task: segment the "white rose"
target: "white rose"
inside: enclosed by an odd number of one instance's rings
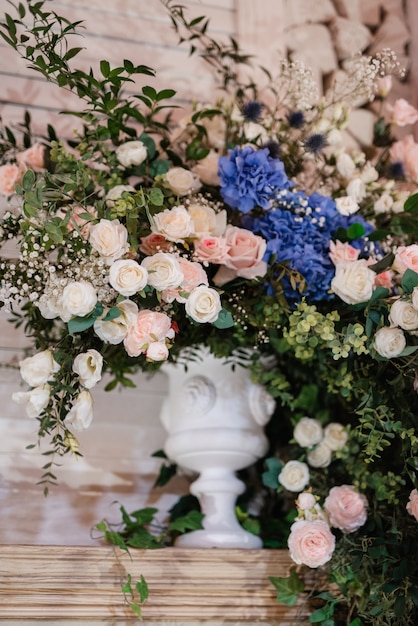
[[[346,190],[347,194],[353,198],[355,202],[359,203],[365,198],[366,194],[366,189],[365,184],[361,178],[356,177],[351,180],[347,186]]]
[[[314,449],[308,452],[307,456],[307,460],[309,464],[313,467],[318,468],[323,468],[328,466],[331,462],[332,456],[332,452],[325,442],[326,441],[321,441]]]
[[[75,373],[79,376],[81,385],[89,389],[93,388],[101,379],[103,360],[102,355],[97,351],[93,349],[89,349],[87,352],[79,354],[75,357],[72,368]]]
[[[94,250],[96,250],[105,261],[110,264],[117,259],[121,258],[129,249],[128,240],[128,232],[124,225],[120,223],[117,219],[111,220],[101,219],[99,223],[92,226],[90,230],[89,241]]]
[[[302,447],[309,448],[320,442],[323,436],[323,429],[321,424],[318,420],[307,417],[302,417],[296,425],[293,432],[293,436],[297,443]]]
[[[414,304],[401,300],[396,300],[391,307],[389,318],[391,325],[398,326],[404,330],[412,331],[418,329],[418,310],[412,305]]]
[[[152,286],[159,291],[178,287],[183,282],[184,276],[177,258],[173,255],[169,253],[160,252],[144,259],[141,264],[148,272],[148,284]]]
[[[197,176],[192,172],[184,168],[179,167],[175,167],[168,170],[165,175],[165,180],[168,185],[175,195],[182,196],[199,190],[201,185]]]
[[[362,259],[347,263],[338,263],[336,267],[336,272],[331,284],[331,288],[335,294],[341,298],[345,302],[349,304],[354,304],[368,301],[371,297],[373,293],[375,278],[375,273],[369,268],[365,259]]]
[[[194,229],[194,236],[199,237],[209,236],[218,237],[224,235],[227,225],[227,215],[225,209],[217,212],[212,208],[205,205],[195,203],[188,206],[188,211],[193,221]]]
[[[160,234],[170,241],[177,242],[181,242],[192,235],[194,228],[193,221],[191,215],[183,205],[179,205],[161,212],[154,215],[153,220],[152,231],[156,233]]]
[[[101,319],[96,320],[94,324],[94,330],[100,339],[112,345],[116,345],[122,342],[125,338],[129,329],[135,322],[138,312],[138,308],[136,304],[130,300],[121,301],[117,306],[122,313],[117,317],[112,320],[105,321]]]
[[[106,196],[106,200],[113,204],[113,201],[117,200],[121,198],[123,193],[126,192],[134,192],[136,191],[134,187],[130,185],[116,185],[116,186],[112,188],[107,192]]]
[[[338,423],[331,422],[325,427],[324,432],[324,437],[323,441],[328,447],[332,451],[336,451],[342,449],[346,445],[348,438],[348,434],[346,429],[342,424]]]
[[[336,207],[339,213],[344,216],[348,216],[354,214],[359,210],[359,206],[352,196],[342,196],[335,199]]]
[[[63,321],[67,322],[74,316],[78,316],[83,317],[90,313],[94,308],[97,302],[97,296],[95,288],[88,281],[75,281],[67,284],[63,291],[61,301],[61,311],[60,316]]]
[[[293,460],[286,463],[283,467],[278,477],[279,482],[286,490],[294,492],[301,492],[308,485],[310,478],[308,466],[304,463],[296,460]]]
[[[412,304],[414,308],[418,310],[418,286],[415,286],[412,292],[411,300],[412,298]]]
[[[353,160],[350,155],[344,152],[337,157],[336,164],[337,171],[344,177],[348,179],[352,178],[356,170],[356,166]]]
[[[141,164],[146,160],[147,156],[147,151],[146,147],[142,141],[138,140],[134,140],[132,141],[128,141],[120,145],[116,150],[116,155],[118,160],[124,167],[137,166]]]
[[[36,304],[42,316],[46,319],[54,319],[60,316],[61,311],[60,300],[60,296],[55,296],[51,295],[49,296],[42,294]]]
[[[374,338],[374,347],[379,355],[386,358],[394,358],[400,355],[406,346],[406,340],[402,329],[395,327],[383,327],[377,331]]]
[[[87,390],[83,390],[78,395],[66,418],[66,422],[70,424],[77,431],[81,431],[87,429],[91,424],[93,417],[93,399],[91,393]]]
[[[39,416],[49,403],[50,395],[50,385],[45,384],[26,392],[15,392],[12,396],[13,401],[21,405],[25,405],[25,409],[28,417],[33,418],[39,417]]]
[[[53,358],[53,354],[49,349],[38,353],[19,362],[20,372],[22,378],[30,387],[37,387],[43,385],[51,378],[53,374],[59,371],[60,367],[58,363]]]
[[[219,154],[212,149],[207,156],[197,162],[197,164],[193,167],[193,171],[205,185],[214,186],[218,186],[220,181],[219,182],[218,170]]]
[[[381,214],[386,213],[390,211],[393,205],[393,198],[387,193],[383,193],[381,197],[374,203],[374,212],[377,214]]]
[[[109,272],[109,282],[116,291],[126,297],[133,295],[143,290],[147,284],[148,278],[148,273],[146,269],[136,261],[131,259],[121,259],[114,262],[111,266]]]
[[[218,292],[212,288],[208,287],[204,285],[200,285],[191,291],[185,305],[186,313],[195,321],[201,323],[211,323],[216,321],[222,308],[220,297]]]
[[[379,179],[379,174],[375,167],[370,164],[371,163],[366,163],[366,164],[361,174],[361,179],[365,184],[369,183],[374,182]]]
[[[146,356],[147,360],[156,361],[165,361],[168,357],[169,351],[165,342],[163,341],[157,341],[149,344],[149,345],[146,351]]]

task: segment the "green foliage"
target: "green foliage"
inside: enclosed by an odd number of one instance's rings
[[[277,592],[277,601],[288,606],[294,606],[298,600],[299,596],[305,590],[305,585],[294,570],[293,570],[288,577],[270,577],[269,580],[274,586]]]

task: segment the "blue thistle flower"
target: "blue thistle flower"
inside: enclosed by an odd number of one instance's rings
[[[250,101],[243,105],[242,109],[242,113],[246,121],[257,122],[260,120],[261,114],[263,110],[264,106],[263,104],[257,101]]]
[[[302,127],[305,123],[305,117],[303,112],[301,111],[295,111],[288,113],[287,118],[290,127],[298,129]]]
[[[401,161],[396,161],[389,165],[388,172],[389,177],[395,179],[400,179],[404,178],[405,174],[405,170],[404,165]]]
[[[326,143],[326,139],[324,135],[320,133],[314,133],[306,138],[304,145],[307,151],[317,155],[325,147]]]

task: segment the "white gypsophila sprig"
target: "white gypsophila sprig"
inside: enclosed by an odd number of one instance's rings
[[[297,61],[282,60],[279,73],[272,82],[272,89],[276,96],[277,100],[277,105],[282,105],[294,110],[307,111],[311,109],[318,103],[319,97],[319,91],[311,69],[305,66],[303,62]]]

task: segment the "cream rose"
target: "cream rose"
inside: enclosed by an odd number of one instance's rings
[[[367,519],[367,509],[368,503],[366,497],[362,494],[358,493],[352,485],[341,485],[331,489],[324,503],[324,508],[329,517],[330,525],[341,530],[344,534],[354,532],[364,525]]]
[[[218,170],[219,154],[213,150],[210,150],[209,154],[205,157],[197,162],[197,164],[193,167],[193,171],[199,178],[203,184],[210,186],[219,186],[219,181]]]
[[[409,331],[418,329],[418,310],[414,307],[412,303],[398,299],[392,305],[390,310],[389,319],[391,325],[398,326],[404,330],[408,330]]]
[[[352,197],[355,202],[359,203],[365,198],[366,194],[366,188],[365,183],[360,177],[356,177],[351,180],[348,184],[346,188],[346,192],[348,196]]]
[[[121,259],[116,261],[110,266],[109,275],[109,283],[117,292],[124,296],[129,297],[143,290],[147,284],[148,278],[148,273],[145,267],[141,265],[134,260],[130,259]]]
[[[152,231],[165,237],[167,240],[175,242],[181,242],[190,237],[194,231],[194,225],[191,215],[183,205],[179,205],[156,214],[153,217]]]
[[[43,410],[45,409],[49,402],[50,396],[50,385],[44,384],[26,392],[16,392],[12,394],[13,401],[21,405],[25,405],[26,414],[31,418],[39,417]]]
[[[369,268],[365,259],[361,259],[350,263],[337,263],[335,275],[331,282],[331,288],[335,294],[348,304],[355,304],[368,301],[371,297],[373,293],[375,278],[376,274]]]
[[[293,436],[297,443],[302,447],[309,448],[320,442],[323,436],[323,429],[321,424],[318,420],[307,417],[302,417],[296,425],[293,432]]]
[[[20,374],[23,380],[31,387],[38,387],[45,384],[53,375],[59,371],[60,367],[53,357],[53,353],[49,350],[44,350],[19,362]]]
[[[149,345],[146,351],[146,356],[147,360],[157,362],[163,361],[167,360],[169,353],[168,347],[164,341],[157,341],[159,342],[154,342]]]
[[[356,213],[359,209],[359,205],[352,196],[342,196],[335,199],[336,207],[339,213],[344,216],[349,216]]]
[[[184,278],[178,258],[172,254],[163,252],[160,252],[144,259],[141,264],[148,272],[148,284],[155,288],[157,291],[162,291],[179,287]]]
[[[120,145],[116,150],[116,156],[118,160],[123,166],[127,168],[131,166],[137,166],[142,164],[146,160],[147,156],[147,150],[145,145],[142,141],[138,140],[131,140],[133,141],[128,141]]]
[[[291,460],[284,465],[278,477],[279,482],[286,490],[293,492],[302,492],[308,484],[310,480],[309,468],[305,463],[295,460]]]
[[[381,214],[388,213],[391,209],[393,205],[393,198],[387,193],[383,193],[380,197],[374,204],[374,212],[377,214]]]
[[[335,547],[335,538],[326,522],[321,520],[307,521],[309,520],[298,520],[292,525],[288,540],[289,555],[294,562],[299,565],[305,565],[312,568],[316,568],[321,566],[328,562],[332,557]]]
[[[72,369],[79,377],[81,385],[89,389],[93,388],[101,379],[102,375],[103,359],[102,355],[94,349],[89,349],[87,352],[78,354],[75,358],[73,364]]]
[[[353,160],[349,154],[344,152],[337,156],[336,164],[336,168],[340,175],[347,179],[351,179],[355,172],[356,166]]]
[[[87,390],[83,390],[78,395],[66,418],[66,422],[72,426],[77,431],[83,431],[89,427],[93,419],[93,399],[91,393]]]
[[[332,451],[327,445],[325,441],[320,441],[313,449],[308,452],[307,457],[307,461],[310,466],[316,468],[322,468],[327,467],[330,465],[332,458]]]
[[[197,237],[201,237],[210,235],[215,236],[222,236],[226,230],[227,222],[227,215],[225,210],[217,211],[210,207],[202,204],[194,203],[188,206],[187,209],[193,221],[194,229],[193,235]]]
[[[73,317],[83,317],[92,312],[97,302],[97,296],[95,288],[88,281],[74,281],[67,284],[63,291],[60,303],[61,307],[60,317],[64,322],[68,322]]]
[[[191,171],[181,167],[175,167],[168,170],[165,175],[165,181],[173,193],[179,196],[183,196],[199,190],[201,185],[197,176]]]
[[[395,271],[403,275],[406,269],[410,269],[418,273],[418,244],[412,244],[408,246],[399,246],[396,251],[395,255],[395,259],[392,266]]]
[[[410,494],[408,504],[407,502],[406,508],[407,512],[411,515],[418,521],[418,493],[417,489],[413,489]]]
[[[325,427],[324,432],[324,437],[323,441],[331,451],[335,451],[343,449],[347,442],[348,438],[348,434],[346,429],[341,423],[337,423],[331,422]]]
[[[129,250],[127,228],[116,219],[113,220],[101,219],[99,223],[92,226],[90,230],[89,241],[91,245],[108,264],[120,258]]]
[[[199,323],[212,323],[216,321],[222,308],[222,306],[219,294],[216,290],[205,285],[201,285],[192,290],[186,301],[185,308],[187,314],[195,321]]]
[[[383,327],[377,331],[374,338],[374,348],[380,356],[387,358],[396,358],[402,353],[406,346],[406,339],[402,329],[395,327]]]
[[[20,183],[22,179],[22,171],[16,164],[12,163],[8,163],[0,166],[0,194],[7,196],[12,195],[15,191],[15,185]]]
[[[125,338],[129,328],[135,323],[138,312],[138,308],[136,304],[130,300],[126,300],[119,303],[117,306],[121,314],[117,317],[111,320],[104,321],[103,319],[96,320],[94,324],[94,331],[102,340],[112,345],[120,344]]]

